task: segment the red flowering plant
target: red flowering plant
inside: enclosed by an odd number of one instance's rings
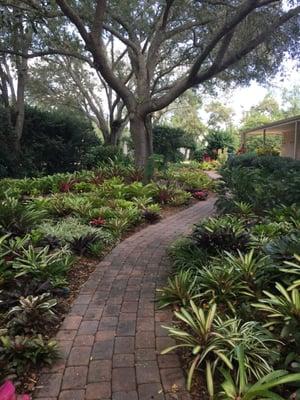
[[[102,217],[98,217],[98,218],[93,219],[90,221],[90,225],[94,226],[95,227],[100,227],[104,225],[106,221]]]
[[[199,190],[192,193],[192,194],[195,199],[202,201],[206,200],[208,196],[208,192],[203,190]]]
[[[66,182],[61,182],[59,186],[59,188],[60,192],[65,193],[69,192],[77,182],[78,181],[74,179]]]

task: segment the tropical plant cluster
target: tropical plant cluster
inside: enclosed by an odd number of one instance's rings
[[[15,179],[4,179],[0,181],[0,381],[8,376],[23,377],[31,371],[33,367],[51,363],[58,355],[57,345],[51,338],[51,333],[57,329],[61,321],[63,311],[64,299],[70,295],[69,284],[74,263],[84,266],[86,259],[99,258],[115,245],[128,230],[141,223],[155,223],[159,221],[163,207],[181,206],[189,203],[193,195],[188,191],[195,187],[202,191],[212,188],[211,180],[202,172],[198,163],[190,166],[175,165],[162,172],[157,172],[154,180],[146,185],[142,182],[143,172],[131,165],[121,164],[113,162],[95,170],[71,173],[64,173],[37,178]]]
[[[209,399],[244,400],[299,398],[300,394],[300,298],[300,214],[299,171],[300,163],[274,156],[241,155],[229,160],[222,170],[221,194],[217,206],[217,216],[200,221],[189,236],[178,239],[170,248],[170,255],[175,273],[170,277],[167,286],[159,290],[159,303],[161,307],[173,305],[175,321],[173,326],[166,327],[170,336],[176,340],[176,344],[162,352],[167,353],[179,347],[190,361],[187,382],[190,390],[197,375],[206,377],[206,391]]]

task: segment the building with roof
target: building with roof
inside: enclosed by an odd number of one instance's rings
[[[242,145],[247,149],[247,138],[251,135],[262,135],[264,144],[266,140],[267,135],[280,135],[282,139],[281,152],[281,156],[288,157],[298,160],[300,160],[300,115],[284,119],[260,126],[243,132],[241,134]]]

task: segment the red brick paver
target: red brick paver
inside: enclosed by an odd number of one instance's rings
[[[120,243],[97,267],[83,286],[68,315],[65,319],[57,336],[63,356],[51,369],[43,373],[35,393],[35,400],[149,400],[191,399],[185,388],[185,378],[176,354],[160,355],[160,351],[174,342],[166,334],[160,325],[170,323],[173,313],[169,310],[155,310],[155,290],[164,284],[170,272],[166,255],[167,246],[178,236],[188,232],[193,224],[213,212],[214,198],[201,202],[137,233]]]

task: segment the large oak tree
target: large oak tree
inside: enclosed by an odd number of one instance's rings
[[[152,152],[151,114],[166,107],[189,88],[216,82],[220,79],[226,82],[232,81],[243,84],[252,79],[264,80],[268,75],[276,72],[286,52],[297,57],[299,50],[299,19],[300,7],[298,1],[260,0],[161,0],[157,1],[153,0],[48,0],[41,1],[25,0],[26,6],[44,15],[45,19],[52,18],[57,14],[58,18],[64,18],[65,32],[72,33],[83,44],[80,56],[90,60],[110,87],[120,96],[128,111],[131,133],[135,148],[136,163],[141,166],[145,165]],[[118,51],[125,54],[130,73],[127,77],[121,76],[116,72],[107,48],[107,40],[112,36],[119,42]],[[46,54],[57,51],[52,47],[63,44],[57,38],[55,45],[38,49],[32,49],[32,53]],[[79,51],[74,51],[76,58]]]

